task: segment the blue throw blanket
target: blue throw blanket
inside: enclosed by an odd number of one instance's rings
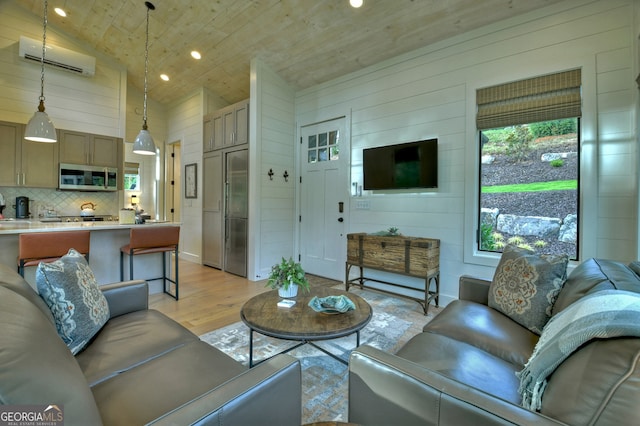
[[[617,290],[604,290],[581,298],[550,319],[545,326],[531,357],[522,371],[516,374],[520,381],[519,393],[522,397],[522,405],[531,410],[540,410],[542,397],[547,384],[547,379],[559,365],[577,349],[590,340],[620,337],[640,337],[640,294]]]

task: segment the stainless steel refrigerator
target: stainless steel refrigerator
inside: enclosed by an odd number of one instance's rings
[[[247,273],[248,211],[248,149],[226,153],[225,164],[225,244],[224,271],[246,277]]]

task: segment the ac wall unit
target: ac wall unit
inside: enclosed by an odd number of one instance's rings
[[[96,58],[77,52],[47,43],[46,47],[45,64],[64,70],[85,76],[94,76]],[[26,60],[41,63],[42,57],[42,41],[34,40],[20,35],[19,50],[19,56]]]

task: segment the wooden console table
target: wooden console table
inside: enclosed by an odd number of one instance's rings
[[[347,292],[352,284],[363,288],[367,288],[415,300],[423,307],[424,315],[428,313],[429,304],[433,300],[437,308],[439,301],[439,254],[440,240],[436,239],[396,236],[380,236],[363,233],[353,233],[347,235],[347,258],[345,274],[345,288]],[[364,277],[364,268],[394,273],[424,279],[424,288],[417,288],[371,278]],[[366,286],[366,280],[406,289],[424,291],[424,299],[414,297],[387,290]],[[349,279],[351,266],[357,266],[359,270],[359,277]]]

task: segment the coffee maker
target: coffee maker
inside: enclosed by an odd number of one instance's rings
[[[29,205],[29,198],[24,196],[20,196],[16,198],[15,208],[16,210],[16,218],[21,219],[30,218]]]

